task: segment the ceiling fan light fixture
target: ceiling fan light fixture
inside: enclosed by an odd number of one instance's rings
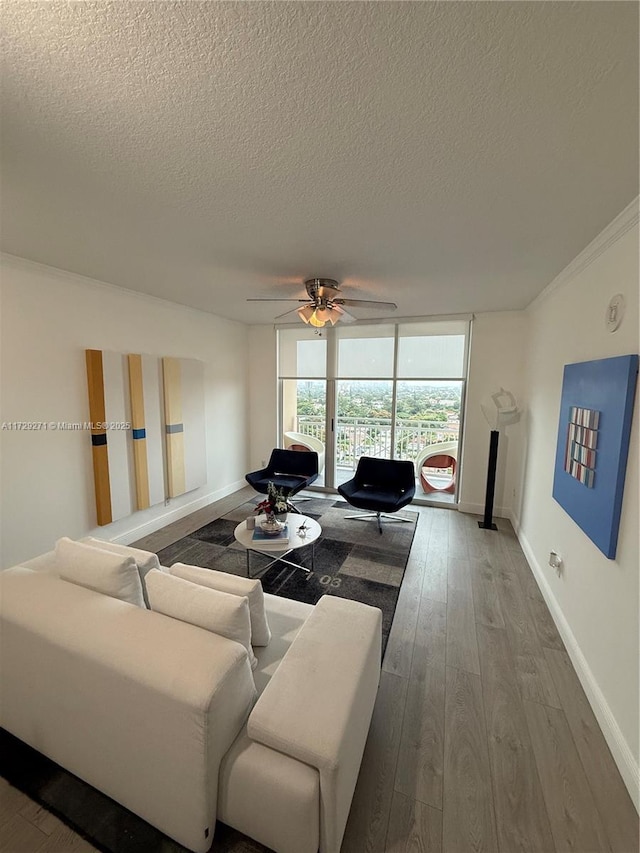
[[[331,324],[333,327],[340,320],[344,313],[341,309],[336,306],[332,306],[327,308],[325,312],[326,318]]]
[[[341,309],[335,306],[318,305],[317,307],[313,305],[307,305],[297,309],[296,313],[305,324],[309,324],[316,328],[323,328],[328,322],[333,326],[340,320],[344,313]]]
[[[297,309],[297,313],[300,318],[305,324],[310,324],[311,318],[315,311],[314,307],[311,305],[306,305]]]
[[[313,326],[317,328],[323,328],[328,319],[326,316],[326,309],[320,307],[313,310],[308,322]]]

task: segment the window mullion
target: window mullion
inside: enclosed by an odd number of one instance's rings
[[[397,374],[398,352],[398,333],[399,327],[397,323],[394,326],[394,351],[393,368],[392,391],[391,446],[391,458],[395,460],[396,454],[395,436],[396,432],[397,386]]]

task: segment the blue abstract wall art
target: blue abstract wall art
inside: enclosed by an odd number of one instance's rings
[[[638,354],[629,355],[565,365],[564,370],[554,476],[553,497],[608,558],[615,559],[638,371]]]

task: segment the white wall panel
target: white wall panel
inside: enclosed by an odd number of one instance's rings
[[[181,359],[182,401],[184,432],[184,447],[185,491],[190,491],[202,485],[206,480],[206,437],[204,399],[204,364],[200,361],[192,359]]]

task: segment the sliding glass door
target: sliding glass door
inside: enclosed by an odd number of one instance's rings
[[[467,358],[467,322],[452,321],[404,323],[398,326],[396,370],[396,399],[395,412],[396,438],[396,458],[413,460],[416,466],[417,494],[427,499],[442,502],[454,502],[459,476],[459,451],[461,434]]]
[[[392,458],[391,432],[391,421],[393,386],[392,380],[341,380],[336,381],[336,416],[335,420],[336,448],[334,474],[333,480],[336,486],[352,477],[360,457],[364,455],[382,458]]]
[[[391,423],[393,407],[393,373],[395,342],[395,329],[393,324],[385,325],[337,328],[334,335],[335,367],[336,416],[335,420],[336,448],[333,481],[336,486],[352,477],[360,457],[364,455],[391,459],[392,449]]]
[[[279,365],[283,446],[291,446],[291,434],[298,435],[298,449],[304,449],[304,435],[309,449],[322,449],[324,467],[317,484],[331,489],[351,478],[361,456],[412,460],[416,466],[417,497],[440,502],[454,502],[459,474],[459,457],[467,362],[468,320],[424,321],[335,327],[318,336],[306,328],[284,329],[279,331]]]
[[[315,450],[319,453],[320,469],[316,486],[325,486],[327,442],[327,340],[314,336],[310,338],[306,329],[290,329],[279,332],[279,350],[281,446],[301,450]]]

